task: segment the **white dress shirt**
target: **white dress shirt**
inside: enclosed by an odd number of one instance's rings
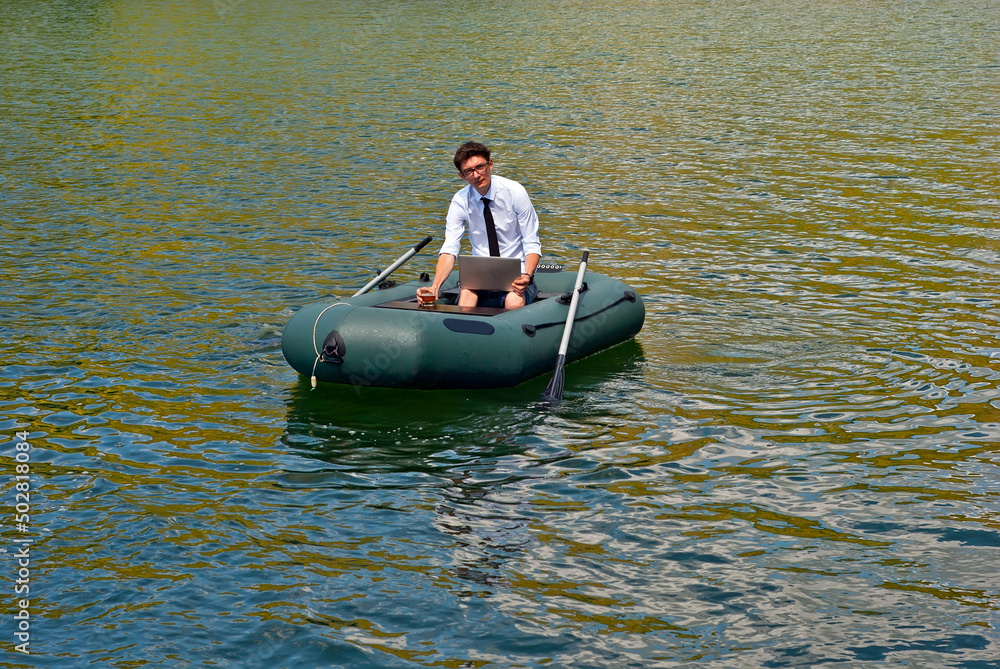
[[[524,271],[526,255],[532,253],[542,255],[538,232],[538,218],[526,190],[517,182],[492,174],[490,190],[484,197],[469,184],[455,194],[451,201],[446,221],[445,240],[439,253],[447,253],[457,257],[461,250],[461,240],[467,226],[473,255],[482,256],[490,255],[481,197],[489,198],[497,234],[500,256],[520,259]]]

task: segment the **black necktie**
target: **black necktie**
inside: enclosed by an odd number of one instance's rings
[[[497,257],[500,255],[497,234],[494,219],[490,207],[490,199],[483,197],[481,199],[484,205],[483,213],[485,221],[490,253],[491,256]]]

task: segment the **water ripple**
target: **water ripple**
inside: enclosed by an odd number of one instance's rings
[[[665,12],[656,4],[513,3],[503,13],[442,2],[354,6],[219,0],[201,5],[50,4],[5,6],[0,104],[5,319],[0,401],[4,472],[0,496],[14,505],[17,431],[31,441],[32,666],[188,666],[538,666],[994,666],[997,649],[997,448],[1000,438],[1000,349],[995,46],[1000,14],[989,1],[828,4],[697,2]],[[525,183],[541,216],[546,259],[569,265],[587,247],[594,270],[620,277],[644,295],[648,317],[638,340],[569,366],[564,401],[556,412],[535,405],[546,378],[500,391],[404,393],[366,388],[310,388],[281,359],[280,330],[297,308],[316,299],[348,295],[425,234],[440,236],[443,207],[459,184],[448,157],[466,137],[491,142],[498,172]],[[398,271],[402,280],[433,268],[426,253]]]

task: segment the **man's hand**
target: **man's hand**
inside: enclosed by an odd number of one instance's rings
[[[435,270],[435,277],[430,287],[422,286],[417,289],[416,293],[419,299],[422,295],[433,296],[433,299],[425,300],[428,302],[435,302],[439,297],[439,291],[441,286],[448,277],[454,267],[456,258],[452,255],[447,253],[440,253],[438,259]]]
[[[422,303],[431,303],[436,302],[439,297],[439,294],[437,289],[433,287],[419,287],[416,292],[418,300]]]
[[[523,296],[526,289],[532,282],[532,276],[526,273],[524,273],[517,278],[512,284],[513,291],[518,295]]]

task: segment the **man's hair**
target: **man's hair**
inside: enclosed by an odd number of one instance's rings
[[[454,159],[454,163],[457,169],[461,170],[461,165],[469,158],[475,156],[481,156],[489,163],[491,153],[489,148],[481,143],[469,141],[462,144],[455,153]]]

